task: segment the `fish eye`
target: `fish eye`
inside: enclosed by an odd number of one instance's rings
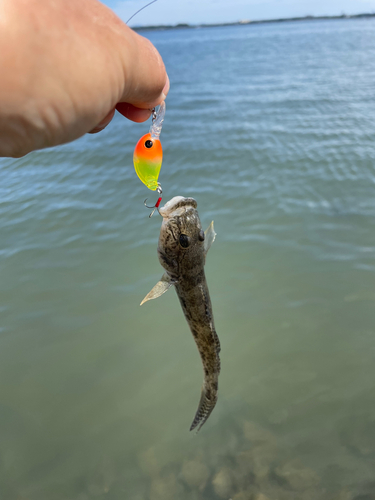
[[[181,247],[186,248],[190,245],[190,239],[187,235],[183,234],[181,234],[179,238],[179,240]]]
[[[204,241],[205,239],[205,234],[203,230],[201,229],[198,235],[198,239],[201,241]]]
[[[151,148],[153,145],[153,141],[149,140],[148,139],[145,143],[145,147],[147,148]]]

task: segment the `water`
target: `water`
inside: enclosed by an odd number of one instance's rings
[[[34,153],[20,160],[0,160],[0,315],[0,498],[6,500],[72,500],[105,499],[160,500],[375,499],[375,167],[375,71],[374,20],[340,20],[147,33],[165,59],[172,84],[162,136],[165,155],[160,179],[167,199],[176,195],[195,196],[204,227],[214,218],[218,237],[208,256],[206,270],[223,354],[218,405],[198,436],[188,432],[199,400],[202,372],[199,356],[173,291],[139,308],[139,303],[163,273],[155,252],[161,219],[149,219],[142,203],[150,193],[136,177],[132,165],[132,149],[149,124],[130,124],[118,117],[106,132],[58,148]]]

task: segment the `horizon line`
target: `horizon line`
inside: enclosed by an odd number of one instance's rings
[[[181,23],[170,25],[158,25],[136,26],[130,28],[136,31],[147,30],[160,30],[183,29],[188,29],[205,28],[244,25],[272,23],[289,22],[295,22],[316,20],[343,19],[364,18],[375,17],[375,12],[370,13],[348,14],[343,13],[340,15],[328,15],[320,16],[308,15],[301,17],[278,18],[274,19],[250,20],[246,19],[228,23],[207,23],[197,24]]]

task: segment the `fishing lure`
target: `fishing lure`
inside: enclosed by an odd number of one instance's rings
[[[147,207],[155,209],[150,215],[150,218],[154,212],[159,207],[161,200],[162,189],[158,179],[161,167],[163,155],[162,146],[159,139],[165,114],[165,103],[163,101],[156,112],[155,107],[152,112],[152,122],[149,133],[144,135],[136,144],[133,156],[133,160],[136,173],[142,182],[151,190],[159,192],[159,197],[154,207]]]

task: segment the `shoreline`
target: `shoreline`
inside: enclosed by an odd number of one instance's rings
[[[361,14],[357,14],[351,15],[343,14],[335,16],[310,16],[260,20],[243,20],[235,22],[227,23],[201,24],[185,24],[185,23],[174,25],[139,26],[131,27],[135,31],[157,31],[183,29],[195,29],[219,27],[234,26],[245,26],[259,24],[279,23],[288,22],[318,21],[323,20],[359,19],[375,18],[375,13],[363,13]]]

